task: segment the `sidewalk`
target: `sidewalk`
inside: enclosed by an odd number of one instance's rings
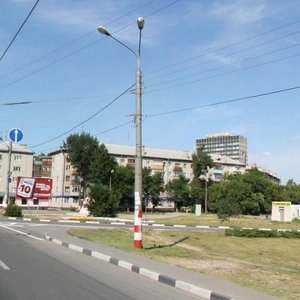
[[[172,265],[153,260],[149,258],[96,243],[73,237],[67,234],[67,229],[50,228],[46,235],[47,239],[60,245],[80,252],[84,254],[89,255],[127,269],[163,283],[173,286],[192,293],[205,299],[218,300],[228,300],[232,299],[237,300],[278,300],[279,298],[266,295],[249,288],[245,288],[231,282],[216,278],[212,276],[191,271]]]

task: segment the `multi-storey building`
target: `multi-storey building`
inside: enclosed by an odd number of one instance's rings
[[[1,141],[0,144],[0,206],[2,206],[6,193],[7,183],[9,180],[9,194],[10,200],[15,200],[16,193],[17,177],[21,176],[24,177],[32,177],[33,163],[33,152],[27,148],[27,146],[23,144],[12,143],[11,152],[9,156],[10,150],[9,142]],[[10,171],[8,169],[10,164]]]
[[[208,154],[217,154],[227,156],[244,164],[247,164],[247,138],[239,135],[233,135],[229,133],[223,133],[219,134],[209,134],[204,138],[196,140],[196,147],[198,148],[202,146]]]
[[[33,159],[33,177],[37,178],[38,177],[51,177],[52,165],[52,159],[50,156],[41,154],[42,155],[34,156]]]
[[[69,207],[78,207],[79,203],[80,187],[80,179],[77,172],[67,160],[67,153],[64,149],[60,149],[49,154],[52,158],[52,172],[53,186],[52,190],[53,196],[49,206],[66,208]],[[151,169],[151,174],[159,173],[163,173],[164,185],[181,175],[191,180],[193,179],[192,160],[192,152],[161,149],[143,147],[142,151],[143,161],[143,168]],[[244,173],[245,169],[245,164],[221,155],[211,155],[214,161],[216,166],[211,172],[212,176],[212,180],[218,181],[222,179],[225,174]],[[113,156],[118,164],[122,166],[126,166],[134,168],[135,162],[135,147],[131,146],[111,144],[105,144],[109,154]],[[173,206],[173,202],[168,200],[167,194],[162,195],[164,208],[169,208]]]
[[[80,178],[77,171],[71,164],[68,160],[68,152],[63,148],[59,148],[61,149],[48,154],[52,159],[52,165],[51,174],[53,182],[52,189],[52,198],[49,202],[49,207],[57,207],[62,209],[66,208],[77,207],[79,206],[79,202],[81,189],[80,182]]]

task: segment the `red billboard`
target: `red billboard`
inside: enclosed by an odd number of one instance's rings
[[[17,197],[26,199],[30,198],[41,199],[50,199],[52,194],[52,179],[48,178],[36,178],[18,177],[17,180],[17,189],[16,191]]]

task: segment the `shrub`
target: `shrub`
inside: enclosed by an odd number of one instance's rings
[[[246,229],[242,230],[236,229],[228,229],[225,231],[225,235],[228,236],[246,237],[251,238],[275,238],[279,237],[288,238],[300,238],[300,232],[294,231],[282,231],[270,230],[270,231],[251,229]]]
[[[14,203],[10,202],[7,207],[6,210],[5,215],[11,217],[21,217],[23,216],[22,213],[21,207],[18,206]]]

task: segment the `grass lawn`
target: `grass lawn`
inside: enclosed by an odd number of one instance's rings
[[[193,214],[188,214],[170,218],[158,218],[154,219],[155,223],[162,224],[172,225],[176,224],[180,225],[199,226],[203,225],[210,226],[235,226],[240,227],[263,228],[270,228],[274,229],[283,228],[289,229],[300,230],[300,220],[295,221],[291,222],[273,222],[270,220],[260,216],[256,217],[250,216],[246,216],[234,217],[222,222],[222,220],[218,219],[216,215],[208,215],[196,216]],[[148,218],[151,219],[151,215],[148,215]]]
[[[275,295],[284,299],[300,299],[300,257],[299,253],[300,245],[300,239],[268,238],[243,238],[230,236],[226,237],[223,232],[201,232],[179,231],[161,231],[145,229],[143,236],[143,249],[134,249],[132,240],[133,236],[133,232],[125,229],[70,229],[69,234],[82,238],[112,246],[123,250],[130,251],[156,259],[200,272],[231,280],[243,286],[250,287],[271,295]]]

